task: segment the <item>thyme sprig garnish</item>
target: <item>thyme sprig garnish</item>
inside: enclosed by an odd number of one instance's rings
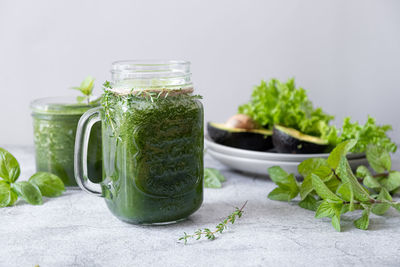
[[[179,238],[179,240],[184,242],[184,244],[187,244],[188,240],[194,238],[197,240],[202,239],[200,238],[205,237],[209,240],[215,240],[216,238],[216,234],[222,234],[224,230],[226,230],[229,223],[234,224],[236,220],[242,216],[243,214],[244,209],[247,203],[247,201],[246,201],[241,208],[236,207],[234,212],[233,212],[228,216],[221,222],[216,226],[214,231],[212,231],[208,228],[199,229],[192,234],[187,234],[185,231],[183,236]]]

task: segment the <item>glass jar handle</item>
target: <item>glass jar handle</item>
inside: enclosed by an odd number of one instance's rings
[[[93,125],[101,120],[100,115],[100,111],[103,107],[98,107],[89,110],[82,115],[80,119],[78,124],[75,142],[74,159],[74,168],[75,178],[77,183],[81,189],[91,194],[98,196],[102,196],[101,190],[99,190],[99,185],[90,181],[88,178],[87,157],[89,139],[91,130]]]

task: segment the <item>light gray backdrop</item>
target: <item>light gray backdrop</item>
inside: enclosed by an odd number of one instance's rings
[[[186,59],[192,62],[193,77],[198,93],[203,94],[207,120],[223,121],[236,112],[237,106],[248,100],[253,86],[263,79],[296,77],[297,84],[307,89],[312,100],[327,111],[337,115],[337,122],[347,115],[364,122],[367,114],[375,115],[379,122],[393,124],[395,131],[392,136],[400,142],[399,93],[400,79],[400,0],[318,0],[234,1],[230,0],[168,1],[65,1],[43,0],[30,1],[0,0],[0,144],[32,144],[32,130],[29,103],[33,99],[47,96],[76,95],[69,87],[77,85],[88,73],[96,77],[97,91],[103,81],[110,78],[109,70],[111,61],[123,59]]]

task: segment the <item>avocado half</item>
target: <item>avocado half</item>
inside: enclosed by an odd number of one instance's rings
[[[265,151],[273,147],[272,142],[272,131],[264,129],[252,129],[230,128],[224,124],[208,122],[207,127],[208,133],[211,139],[217,143],[224,145],[243,149],[259,151]]]
[[[292,128],[287,128],[279,125],[275,125],[273,129],[273,133],[272,137],[273,145],[278,153],[304,154],[321,153],[325,152],[329,146],[328,141],[322,139],[317,137],[304,134],[297,130]]]

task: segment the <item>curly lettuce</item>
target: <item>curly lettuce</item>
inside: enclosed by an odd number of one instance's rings
[[[353,139],[357,139],[357,144],[353,147],[352,152],[365,152],[368,145],[376,145],[384,149],[389,152],[395,152],[397,148],[396,144],[387,136],[387,132],[393,128],[389,125],[377,125],[375,119],[369,116],[365,124],[361,125],[357,122],[352,123],[349,117],[345,118],[341,129],[329,124],[335,117],[326,113],[320,108],[315,108],[312,103],[308,98],[306,92],[303,88],[296,88],[294,79],[289,79],[285,84],[276,79],[272,79],[267,82],[261,80],[261,84],[255,87],[252,93],[250,102],[238,107],[238,113],[249,115],[254,120],[265,128],[271,128],[276,124],[296,129],[306,134],[318,137],[328,141],[333,147],[342,142],[348,140]]]
[[[238,111],[239,113],[248,115],[261,125],[267,128],[271,128],[276,124],[296,129],[306,134],[317,136],[324,135],[330,122],[335,117],[326,113],[320,108],[314,108],[312,102],[308,99],[306,91],[302,88],[296,88],[294,79],[289,79],[285,84],[276,79],[272,79],[268,83],[262,80],[260,85],[255,87],[249,103],[239,106]]]

